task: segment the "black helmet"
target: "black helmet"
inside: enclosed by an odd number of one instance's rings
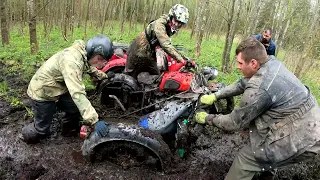
[[[88,40],[86,47],[87,56],[87,60],[89,60],[96,55],[101,55],[105,60],[109,60],[113,54],[113,46],[112,41],[107,37],[102,35],[98,35]]]

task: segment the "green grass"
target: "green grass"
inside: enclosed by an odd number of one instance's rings
[[[6,95],[6,94],[9,90],[8,85],[6,81],[2,81],[1,83],[0,81],[0,96],[2,96]]]
[[[23,35],[17,27],[10,30],[10,45],[4,47],[0,47],[0,60],[7,65],[7,72],[13,72],[22,71],[21,78],[28,82],[31,78],[37,68],[40,67],[43,62],[55,53],[67,47],[71,46],[75,39],[82,39],[84,33],[83,28],[75,28],[73,36],[69,35],[67,38],[69,42],[65,41],[59,28],[53,28],[49,36],[45,39],[42,26],[40,23],[37,30],[39,45],[39,52],[35,55],[30,55],[28,28],[23,29],[25,30]],[[178,34],[172,37],[172,43],[182,45],[188,50],[185,54],[196,61],[201,67],[206,66],[211,66],[215,67],[220,71],[217,80],[227,84],[229,84],[237,80],[242,77],[240,72],[234,67],[231,74],[226,74],[221,72],[221,62],[224,44],[224,37],[212,36],[210,40],[204,39],[201,48],[201,55],[198,59],[194,57],[195,51],[195,40],[190,38],[190,30],[185,29],[180,31]],[[118,42],[130,43],[143,29],[143,25],[138,25],[136,30],[128,27],[128,24],[125,24],[125,31],[123,35],[120,34],[120,28],[118,24],[114,25],[112,30],[110,28],[109,21],[104,31],[104,34],[110,37],[113,41]],[[320,102],[320,91],[319,93],[320,81],[315,76],[320,77],[320,73],[316,70],[312,70],[306,74],[301,78],[304,83],[309,86],[312,92],[317,98],[318,102]],[[100,34],[101,28],[98,29],[88,26],[87,37],[85,40],[95,35]],[[95,88],[87,76],[84,79],[84,83],[87,89]],[[6,91],[6,84],[0,84],[0,94]],[[280,51],[278,56],[280,60],[284,59],[285,53],[284,51]],[[233,46],[232,49],[231,57],[234,57],[234,51],[238,42],[236,41]],[[128,30],[128,29],[130,29],[130,34]]]

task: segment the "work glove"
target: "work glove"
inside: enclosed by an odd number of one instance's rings
[[[107,75],[108,79],[111,79],[115,77],[115,73],[111,71],[107,72]]]
[[[186,65],[184,66],[192,68],[195,67],[195,62],[193,61],[186,61]]]
[[[200,101],[202,104],[211,105],[216,101],[217,101],[217,99],[214,93],[209,95],[204,95],[200,97]]]
[[[195,119],[197,123],[201,124],[205,124],[206,122],[206,120],[205,120],[208,115],[209,114],[203,111],[199,112],[198,111],[195,115]]]
[[[99,122],[95,123],[95,125],[94,129],[97,133],[99,137],[105,137],[108,133],[109,132],[108,123],[104,121],[97,121]]]

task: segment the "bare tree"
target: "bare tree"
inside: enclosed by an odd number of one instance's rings
[[[209,0],[200,0],[199,5],[199,9],[197,17],[196,26],[196,39],[195,52],[195,56],[198,57],[200,56],[201,47],[204,31],[205,26],[207,19],[207,12],[209,8]]]
[[[285,38],[287,32],[293,17],[296,10],[297,4],[296,0],[292,0],[292,5],[290,13],[288,17],[287,16],[286,25],[284,29],[283,28],[281,35],[280,34],[278,39],[277,40],[277,45],[278,43],[277,47],[276,52],[277,55],[280,48],[281,48],[283,43],[283,39]]]
[[[232,0],[231,2],[230,11],[228,14],[229,16],[227,22],[227,31],[224,48],[222,60],[222,71],[225,72],[229,72],[231,68],[230,67],[230,54],[234,38],[236,30],[237,23],[241,9],[241,2],[243,1],[239,1],[239,4],[235,15],[235,8],[236,0]]]
[[[263,0],[257,0],[259,1],[255,1],[255,4],[253,10],[251,12],[249,17],[251,17],[248,20],[249,22],[246,33],[244,37],[245,38],[251,35],[256,29],[260,14],[262,5],[263,4]]]
[[[314,47],[315,39],[316,39],[315,36],[317,33],[318,23],[319,25],[318,19],[320,15],[319,14],[320,9],[319,4],[320,6],[319,1],[316,6],[315,13],[312,19],[308,37],[306,40],[305,44],[301,59],[299,61],[297,66],[295,70],[295,74],[297,77],[301,77],[301,74],[304,67],[307,61],[309,61],[309,59],[313,49],[316,47]]]
[[[1,31],[2,41],[2,45],[4,46],[8,44],[9,44],[9,34],[7,22],[7,11],[6,7],[7,3],[7,0],[1,0],[0,8],[1,18]]]
[[[87,7],[87,12],[85,21],[85,25],[83,39],[86,39],[87,35],[87,23],[89,19],[90,5],[92,0],[88,0]]]
[[[106,5],[104,6],[106,7],[105,10],[104,19],[102,25],[101,34],[103,34],[106,24],[107,19],[108,21],[108,17],[109,7],[110,1],[105,1]]]
[[[29,26],[30,42],[31,54],[36,54],[38,51],[38,44],[37,37],[36,22],[35,5],[35,4],[34,0],[28,0],[27,3],[29,19]]]

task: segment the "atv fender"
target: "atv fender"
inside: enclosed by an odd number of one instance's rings
[[[127,125],[120,123],[116,125],[109,125],[109,132],[107,136],[102,138],[98,136],[96,132],[91,133],[87,139],[84,142],[82,146],[82,153],[86,160],[93,162],[94,160],[95,148],[105,143],[118,141],[121,142],[131,142],[140,145],[149,150],[159,159],[162,171],[166,169],[165,168],[169,167],[172,155],[170,150],[167,144],[163,141],[161,136],[143,128],[139,127],[135,125]]]
[[[108,62],[105,67],[102,68],[101,71],[106,72],[111,69],[114,68],[119,67],[124,68],[126,63],[126,59],[124,58],[118,58],[120,59],[116,59]]]

